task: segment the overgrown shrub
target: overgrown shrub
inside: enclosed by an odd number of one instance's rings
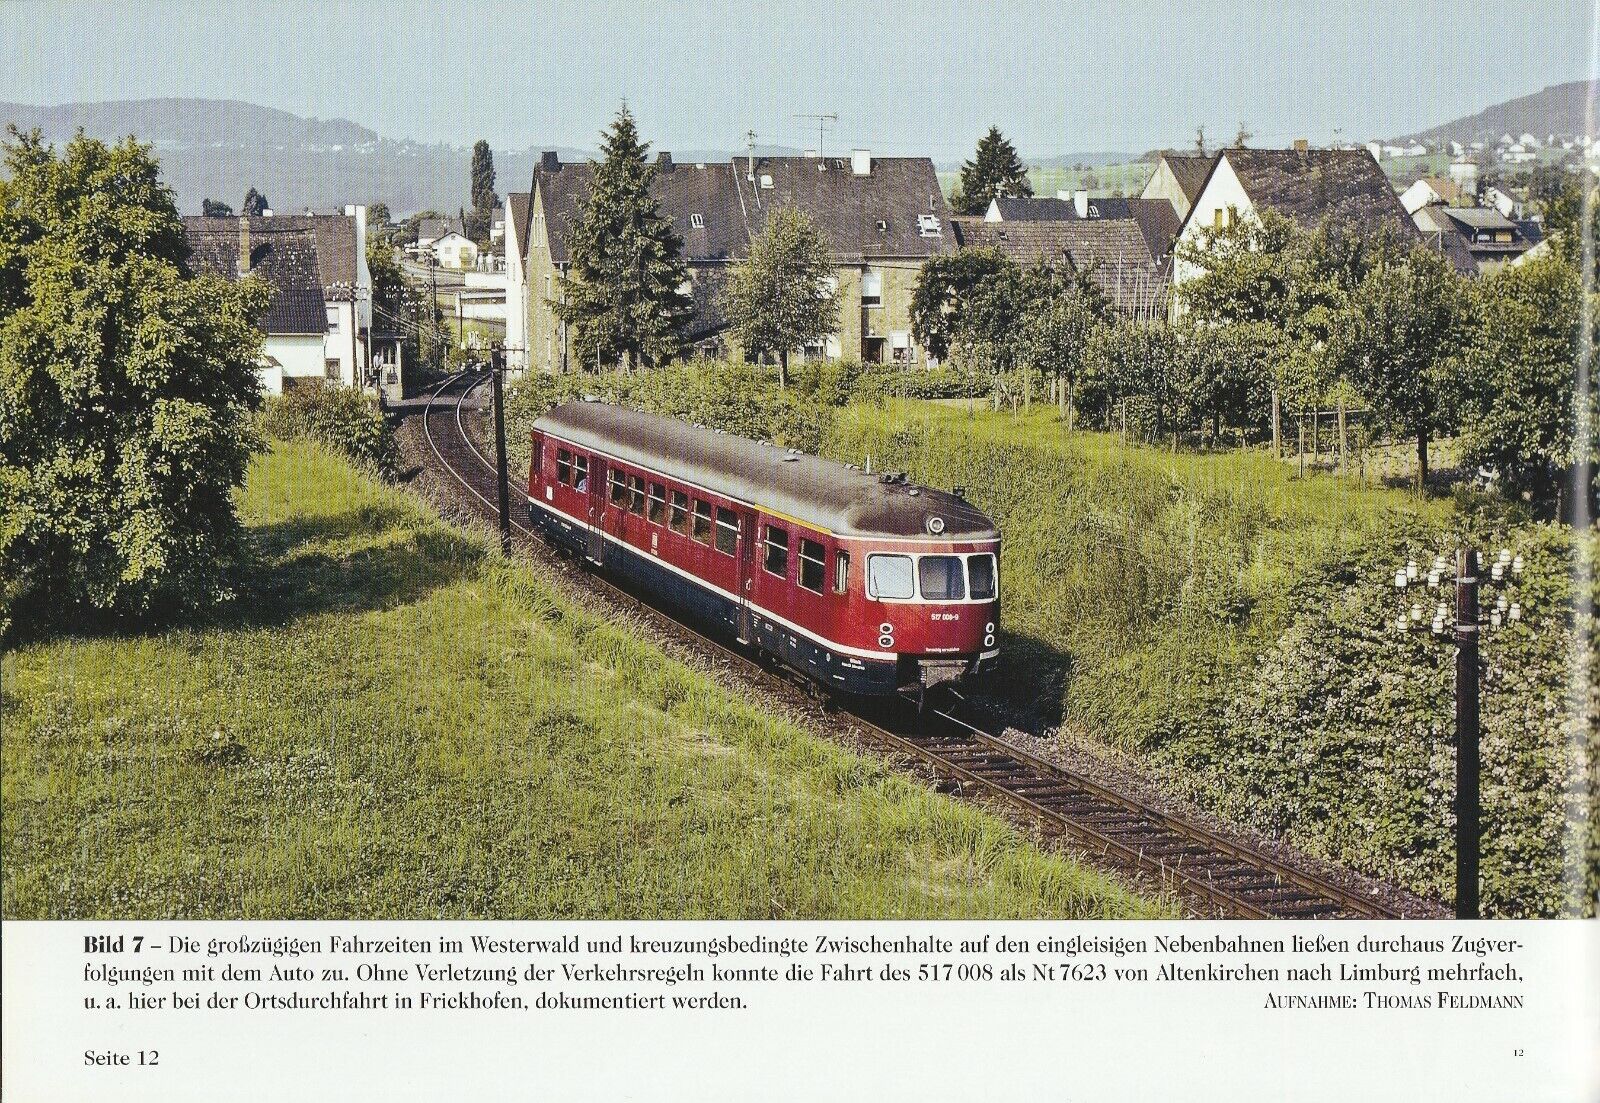
[[[394,477],[398,462],[398,451],[394,433],[375,400],[354,389],[322,380],[309,380],[267,399],[259,415],[259,426],[264,435],[286,439],[304,439],[320,442],[387,477]]]

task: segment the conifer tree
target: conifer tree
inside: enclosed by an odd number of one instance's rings
[[[247,216],[258,217],[264,214],[270,207],[267,198],[253,187],[249,187],[242,205],[241,214]]]
[[[683,244],[649,192],[657,167],[647,161],[649,145],[640,141],[633,116],[624,104],[602,141],[602,159],[593,165],[590,192],[570,242],[570,272],[562,279],[562,299],[551,303],[556,314],[571,327],[579,362],[596,366],[618,364],[630,373],[635,365],[661,363],[680,356],[684,343],[683,331],[692,311],[692,300],[685,290],[689,276],[681,254]]]
[[[1033,190],[1024,165],[1012,143],[1004,137],[997,126],[991,126],[986,135],[979,140],[974,158],[963,164],[959,192],[952,198],[959,212],[966,214],[983,214],[995,197],[1032,196]]]

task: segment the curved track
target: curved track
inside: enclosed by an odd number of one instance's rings
[[[996,799],[1032,818],[1043,829],[1120,866],[1152,877],[1183,896],[1199,914],[1243,918],[1400,918],[1389,906],[1305,870],[1042,759],[961,719],[951,710],[930,707],[920,711],[890,702],[846,708],[853,721],[881,744],[930,766],[950,791]],[[476,446],[462,419],[466,399],[488,376],[464,371],[434,388],[422,415],[423,432],[440,469],[458,482],[488,519],[496,518],[494,465]],[[724,660],[768,678],[773,672],[746,653],[673,618],[673,624]],[[628,607],[657,609],[592,573],[589,580]],[[511,529],[524,537],[537,536],[513,511]],[[514,482],[512,501],[521,499]]]

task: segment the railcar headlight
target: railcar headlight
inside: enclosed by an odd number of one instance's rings
[[[936,536],[942,534],[945,530],[946,524],[943,518],[938,516],[930,516],[926,522],[926,527],[929,532]]]
[[[889,622],[880,623],[880,633],[884,635],[892,635],[893,631],[893,627]]]
[[[995,643],[995,637],[991,634],[989,634],[984,637],[984,647],[993,647]]]
[[[995,629],[995,626],[993,622],[987,622],[984,629],[985,633],[993,633]]]
[[[879,647],[883,649],[891,649],[894,645],[894,641],[892,637],[888,635],[880,635],[878,642]]]

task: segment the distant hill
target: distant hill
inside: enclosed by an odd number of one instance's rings
[[[64,143],[81,127],[89,136],[112,142],[130,134],[155,147],[166,182],[175,189],[181,211],[198,214],[203,198],[218,199],[238,209],[248,188],[257,188],[279,212],[333,208],[348,203],[385,202],[397,217],[426,208],[452,212],[468,203],[470,148],[386,138],[350,120],[305,118],[285,111],[234,100],[152,99],[42,106],[0,103],[0,126],[9,121],[24,129],[39,128],[48,140]],[[520,150],[494,150],[498,194],[526,190],[543,146]],[[746,151],[673,150],[678,162],[721,161]],[[582,161],[595,156],[594,152],[559,146],[562,161]],[[757,155],[798,154],[800,150],[757,146]]]
[[[1423,141],[1469,143],[1475,141],[1493,142],[1505,133],[1516,137],[1528,132],[1543,140],[1550,135],[1575,136],[1585,133],[1590,104],[1600,92],[1600,81],[1579,80],[1547,87],[1541,91],[1496,104],[1476,114],[1451,121],[1427,130],[1403,136],[1417,138]]]

